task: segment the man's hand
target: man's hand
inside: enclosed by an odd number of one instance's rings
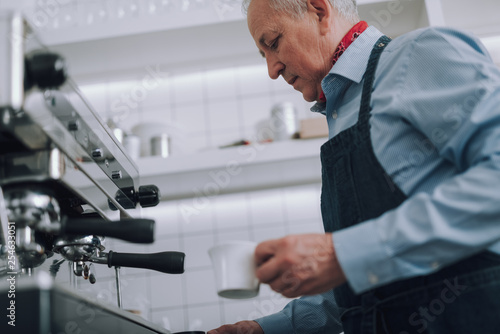
[[[337,260],[331,233],[323,234],[290,235],[280,239],[265,241],[259,244],[254,252],[258,266],[256,274],[259,280],[263,283],[269,284],[272,289],[286,297],[292,298],[304,295],[312,295],[325,292],[346,282],[345,276]]]
[[[263,330],[257,322],[253,321],[241,321],[231,325],[224,325],[216,329],[211,330],[206,333],[208,334],[264,334]]]

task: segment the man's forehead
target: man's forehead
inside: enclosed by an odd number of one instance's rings
[[[258,22],[258,24],[262,24],[266,23],[268,24],[273,21],[277,14],[275,10],[271,8],[269,4],[269,0],[252,0],[248,8],[247,17],[248,21]]]
[[[251,0],[248,6],[248,14],[250,14],[253,10],[257,9],[258,10],[263,10],[270,9],[269,0]]]
[[[262,24],[257,24],[255,28],[254,29],[255,36],[254,37],[257,41],[261,42],[268,38],[273,37],[270,35],[273,35],[280,32],[279,25],[275,22],[268,21],[264,21],[260,23]]]
[[[276,16],[276,12],[267,5],[264,7],[255,7],[251,11],[252,7],[249,7],[248,16],[247,15],[249,29],[254,38],[258,41],[262,38],[264,34],[271,33],[279,30],[278,24],[278,20]],[[254,4],[254,2],[259,1],[264,2],[264,4],[267,4],[267,0],[253,0],[251,4]]]

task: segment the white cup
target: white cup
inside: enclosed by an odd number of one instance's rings
[[[256,264],[254,258],[254,254],[256,243],[248,241],[232,241],[217,245],[209,249],[208,252],[212,262],[216,280],[217,292],[220,297],[232,299],[244,299],[254,297],[258,295],[260,285],[255,273],[256,269]]]

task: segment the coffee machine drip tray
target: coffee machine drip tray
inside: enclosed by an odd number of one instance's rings
[[[148,321],[139,316],[118,308],[95,302],[64,287],[56,284],[46,272],[40,272],[34,277],[27,277],[15,276],[15,296],[9,297],[10,283],[5,279],[0,282],[1,308],[5,311],[7,308],[7,315],[0,324],[0,333],[60,334],[65,333],[107,334],[111,333],[130,334],[162,333],[170,334],[171,332]]]

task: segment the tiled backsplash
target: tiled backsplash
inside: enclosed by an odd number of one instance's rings
[[[123,308],[139,310],[143,317],[173,331],[192,330],[206,330],[217,327],[223,324],[256,318],[279,311],[289,300],[271,291],[267,285],[261,285],[261,290],[258,297],[246,300],[233,300],[223,299],[217,296],[213,272],[207,251],[213,245],[226,240],[250,240],[258,242],[284,236],[290,234],[322,232],[319,206],[320,184],[305,185],[223,195],[212,198],[199,215],[187,221],[182,218],[182,206],[191,204],[190,199],[165,202],[154,208],[143,209],[143,217],[156,219],[156,242],[151,245],[137,245],[108,239],[106,245],[107,250],[143,253],[165,251],[181,251],[186,253],[185,273],[181,275],[172,275],[141,269],[121,268],[120,272],[122,289]],[[105,303],[116,305],[114,270],[108,268],[104,265],[94,265],[97,272],[97,283],[93,285],[78,277],[78,288],[88,295]],[[62,282],[68,282],[68,269],[65,264],[58,274],[57,279]]]
[[[269,118],[271,109],[274,104],[289,101],[293,103],[297,109],[299,119],[318,116],[309,111],[311,104],[303,100],[302,94],[296,91],[282,79],[274,80],[269,79],[266,64],[261,64],[229,67],[221,69],[207,69],[190,73],[165,70],[159,65],[149,66],[141,70],[142,74],[136,74],[136,79],[120,81],[114,78],[112,82],[81,83],[80,87],[91,103],[104,119],[115,118],[119,120],[119,126],[129,132],[138,124],[148,123],[163,124],[172,141],[172,154],[188,154],[229,144],[242,139],[250,140],[255,139],[258,123]]]

